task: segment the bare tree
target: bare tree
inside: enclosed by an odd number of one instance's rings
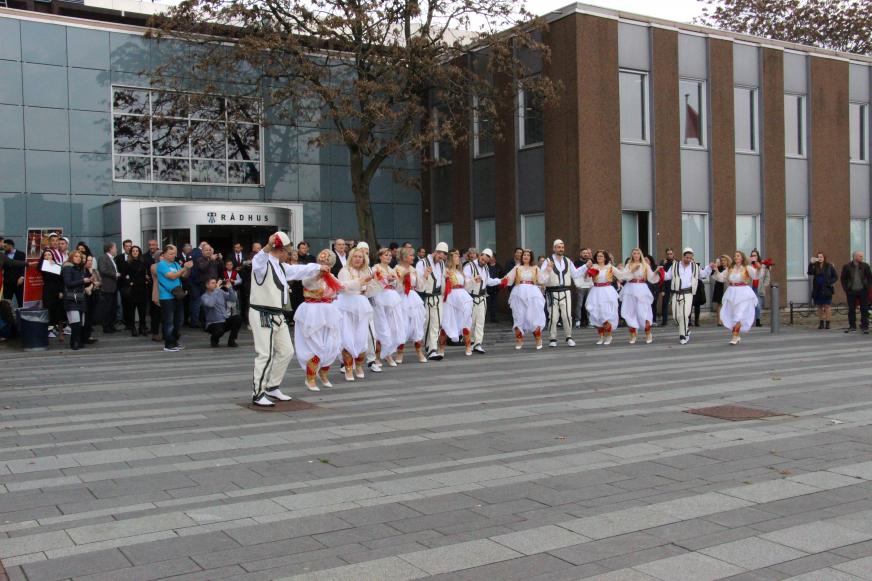
[[[799,43],[829,49],[867,55],[872,54],[872,1],[868,0],[701,0],[707,4],[702,15],[696,19],[697,23],[717,28],[779,40]]]
[[[187,48],[161,64],[153,74],[156,84],[187,83],[196,76],[202,96],[228,89],[264,100],[263,123],[310,124],[330,127],[309,143],[314,146],[337,145],[346,147],[360,237],[374,247],[377,241],[370,191],[372,179],[387,160],[415,156],[423,168],[440,163],[432,154],[434,141],[456,144],[469,138],[472,102],[494,137],[500,138],[502,128],[496,111],[515,100],[519,88],[534,92],[544,104],[555,97],[558,89],[543,75],[531,75],[528,53],[547,60],[548,49],[540,40],[544,22],[530,17],[521,4],[512,0],[185,0],[154,20],[151,36],[161,43],[181,43]],[[515,79],[510,83],[493,83],[494,78]]]

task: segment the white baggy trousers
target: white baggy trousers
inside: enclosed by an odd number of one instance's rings
[[[570,290],[547,292],[547,296],[549,308],[549,322],[550,340],[557,340],[557,330],[558,320],[562,320],[564,333],[567,339],[572,337],[572,321],[571,310],[572,302]]]
[[[485,322],[487,313],[487,296],[483,294],[480,296],[473,296],[472,323],[472,344],[475,345],[483,343]]]
[[[283,379],[288,366],[294,354],[294,349],[289,330],[283,314],[262,313],[250,307],[249,312],[249,322],[252,332],[256,354],[253,377],[253,394],[255,400],[260,398],[265,391],[279,387]]]
[[[693,309],[693,300],[694,296],[692,292],[682,293],[673,290],[671,297],[671,307],[672,315],[677,322],[680,336],[688,336],[690,319]]]

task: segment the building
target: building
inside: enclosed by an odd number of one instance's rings
[[[666,248],[694,247],[698,261],[707,261],[738,248],[747,252],[756,247],[776,262],[773,279],[788,286],[788,300],[809,301],[806,270],[810,254],[820,249],[837,265],[848,261],[851,249],[870,251],[869,103],[872,92],[872,58],[823,50],[630,14],[575,3],[547,16],[549,26],[544,38],[553,52],[544,73],[563,83],[565,93],[557,106],[541,111],[521,93],[515,106],[506,106],[501,116],[514,140],[493,143],[474,132],[468,146],[453,150],[450,164],[430,172],[424,199],[424,240],[445,240],[456,246],[495,246],[500,259],[507,260],[515,246],[529,247],[543,255],[553,238],[562,238],[573,255],[582,244],[626,257],[635,245],[661,258]]]
[[[27,227],[61,227],[74,244],[82,239],[95,251],[106,240],[129,238],[141,244],[161,229],[163,240],[177,243],[207,239],[224,252],[232,241],[264,240],[267,230],[288,229],[293,240],[308,239],[316,251],[338,236],[356,238],[357,228],[346,150],[340,146],[314,147],[309,140],[330,128],[236,122],[239,147],[224,146],[225,119],[186,113],[177,121],[186,125],[209,121],[211,130],[180,151],[172,141],[172,131],[148,123],[148,108],[161,106],[174,95],[150,89],[149,73],[165,56],[167,48],[143,37],[147,15],[161,5],[130,0],[89,0],[83,2],[9,0],[10,9],[0,7],[0,233],[23,245]],[[416,159],[390,161],[373,180],[374,215],[381,242],[421,242],[421,194],[393,180],[393,171],[417,172]]]

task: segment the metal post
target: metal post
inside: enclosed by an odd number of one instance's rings
[[[778,284],[774,283],[770,285],[770,295],[769,299],[770,307],[770,334],[776,334],[780,333],[780,289]]]

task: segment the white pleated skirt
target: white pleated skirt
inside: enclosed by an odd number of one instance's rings
[[[753,327],[755,320],[755,310],[758,300],[758,298],[750,286],[728,286],[723,296],[720,317],[725,328],[732,329],[737,323],[741,325],[741,332],[745,332]]]
[[[545,298],[539,287],[531,284],[519,284],[514,286],[509,299],[509,305],[511,309],[513,318],[513,326],[524,334],[534,332],[537,328],[542,329],[545,325]]]
[[[402,307],[405,317],[405,323],[406,335],[404,341],[418,342],[423,341],[426,312],[425,306],[420,296],[416,292],[411,291],[402,298]]]
[[[341,326],[342,330],[342,336],[341,347],[354,357],[366,352],[369,338],[369,324],[373,314],[373,309],[368,299],[364,295],[343,293],[339,297],[336,304],[342,316]]]
[[[607,322],[611,323],[612,329],[616,329],[619,323],[618,302],[618,295],[616,290],[610,285],[601,287],[597,286],[592,287],[588,295],[586,306],[591,324],[597,327],[603,327]]]
[[[374,324],[375,338],[381,345],[381,356],[391,355],[396,351],[398,346],[405,342],[406,332],[405,310],[403,308],[403,300],[397,291],[390,289],[385,289],[376,294],[373,301],[374,305]]]
[[[333,364],[338,357],[342,348],[342,315],[335,303],[309,303],[305,302],[297,308],[294,317],[294,340],[297,359],[301,367],[305,370],[308,362],[312,357],[316,356],[320,359],[319,367],[327,367]]]
[[[463,334],[463,329],[470,330],[472,323],[472,312],[473,302],[471,296],[462,288],[456,288],[449,295],[443,304],[441,324],[443,330],[452,341],[459,341]]]
[[[630,328],[640,329],[644,329],[646,324],[652,322],[653,318],[652,307],[653,297],[646,283],[632,283],[628,282],[623,287],[619,294],[621,301],[620,314]]]

